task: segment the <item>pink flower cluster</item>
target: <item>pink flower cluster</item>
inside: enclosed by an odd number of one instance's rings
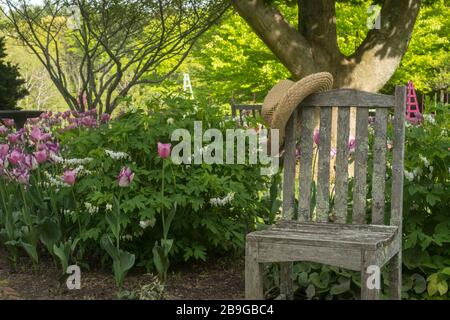
[[[111,115],[104,113],[98,118],[98,109],[92,109],[85,112],[80,112],[68,110],[69,111],[54,113],[50,111],[42,114],[39,118],[29,119],[28,123],[32,125],[36,125],[48,127],[59,127],[60,132],[66,131],[79,128],[96,128],[101,124],[109,122],[111,119]]]
[[[27,127],[17,131],[13,130],[14,122],[6,119],[0,127],[0,175],[4,176],[11,180],[24,184],[29,184],[30,171],[37,169],[39,165],[46,163],[49,159],[50,153],[59,153],[59,146],[50,133],[45,131],[37,126]]]

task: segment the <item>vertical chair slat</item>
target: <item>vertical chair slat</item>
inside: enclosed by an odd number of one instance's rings
[[[320,128],[319,135],[320,133],[319,150],[318,170],[317,187],[317,197],[316,222],[328,222],[329,206],[330,171],[330,161],[331,139],[331,131],[332,111],[332,107],[322,107],[320,115]]]
[[[283,194],[283,219],[293,219],[294,209],[295,185],[295,169],[296,161],[295,157],[296,145],[296,127],[295,129],[296,122],[296,118],[297,112],[293,112],[287,124],[285,132],[285,140],[284,163],[284,171]]]
[[[348,194],[348,148],[350,121],[350,107],[339,107],[338,112],[338,122],[336,164],[335,189],[335,204],[336,222],[345,224],[348,211],[348,206],[347,202]]]
[[[372,224],[384,224],[385,202],[385,191],[386,169],[386,144],[388,109],[384,108],[376,108],[375,127],[375,132],[373,156],[374,159],[373,164],[372,196]]]
[[[355,162],[354,179],[353,202],[353,223],[360,224],[366,223],[365,217],[366,215],[366,191],[367,169],[368,145],[368,108],[358,108],[356,118],[356,145]]]
[[[300,136],[300,165],[299,188],[299,206],[298,210],[299,214],[298,219],[301,221],[309,221],[311,217],[311,203],[310,205],[311,195],[312,169],[313,145],[314,115],[314,109],[311,107],[302,107],[301,111]]]
[[[406,87],[398,86],[396,88],[395,95],[396,103],[394,111],[394,123],[393,146],[392,181],[391,212],[391,220],[390,224],[399,226],[401,233],[403,201],[403,178],[404,174],[403,170],[404,154],[405,132],[406,93]]]

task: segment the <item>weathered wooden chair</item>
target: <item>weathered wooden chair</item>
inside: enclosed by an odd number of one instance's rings
[[[264,299],[263,284],[263,263],[280,262],[280,296],[287,299],[292,298],[292,261],[310,261],[344,268],[361,272],[361,299],[379,299],[380,289],[365,285],[370,276],[367,268],[372,265],[380,268],[389,263],[390,299],[401,299],[401,250],[404,138],[404,126],[406,106],[406,87],[397,87],[394,96],[368,93],[349,89],[340,89],[311,95],[300,104],[300,158],[298,208],[298,221],[293,221],[296,173],[296,111],[291,117],[287,125],[284,160],[283,203],[283,218],[275,225],[266,230],[249,233],[246,238],[245,287],[247,299]],[[387,125],[390,107],[394,107],[394,120],[391,201],[390,213],[385,217],[386,164],[387,144]],[[349,213],[348,194],[348,151],[350,107],[356,107],[356,148],[354,156],[354,181],[352,209]],[[319,147],[316,202],[315,212],[311,212],[311,188],[313,179],[312,166],[314,119],[315,107],[320,107],[320,140]],[[332,110],[331,106],[338,106],[337,144],[334,206],[330,209],[330,155]],[[374,128],[373,168],[368,168],[368,107],[377,109]],[[366,206],[367,170],[373,170],[371,219],[367,214]],[[383,225],[388,219],[390,225]]]
[[[262,105],[256,104],[239,104],[232,98],[230,103],[231,107],[232,119],[238,118],[237,117],[239,113],[239,118],[240,124],[243,124],[243,116],[245,115],[249,115],[251,114],[255,119],[257,115],[257,114],[261,115]]]

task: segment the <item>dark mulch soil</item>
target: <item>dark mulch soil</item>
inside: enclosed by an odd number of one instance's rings
[[[64,281],[61,285],[58,279],[60,272],[51,261],[41,261],[35,271],[26,256],[19,261],[16,272],[11,272],[6,251],[0,247],[0,299],[47,299],[51,300],[84,299],[117,299],[117,291],[112,273],[104,271],[82,271],[81,278],[81,290],[68,290]],[[195,264],[188,267],[175,267],[167,280],[165,291],[165,299],[244,299],[244,266],[242,258],[225,258],[213,259],[216,262]],[[149,274],[141,273],[132,273],[127,276],[124,285],[126,291],[135,292],[144,285],[152,283],[154,276]]]

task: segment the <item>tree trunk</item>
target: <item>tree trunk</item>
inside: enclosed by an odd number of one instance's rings
[[[299,79],[314,72],[327,71],[334,75],[334,87],[339,88],[343,87],[375,92],[382,88],[394,73],[407,49],[420,6],[421,0],[385,0],[381,13],[381,28],[371,30],[363,42],[352,56],[345,56],[340,52],[337,41],[336,26],[335,0],[299,0],[299,21],[297,30],[285,20],[281,13],[272,5],[263,0],[232,0],[233,5],[238,12],[292,74],[294,79]]]

